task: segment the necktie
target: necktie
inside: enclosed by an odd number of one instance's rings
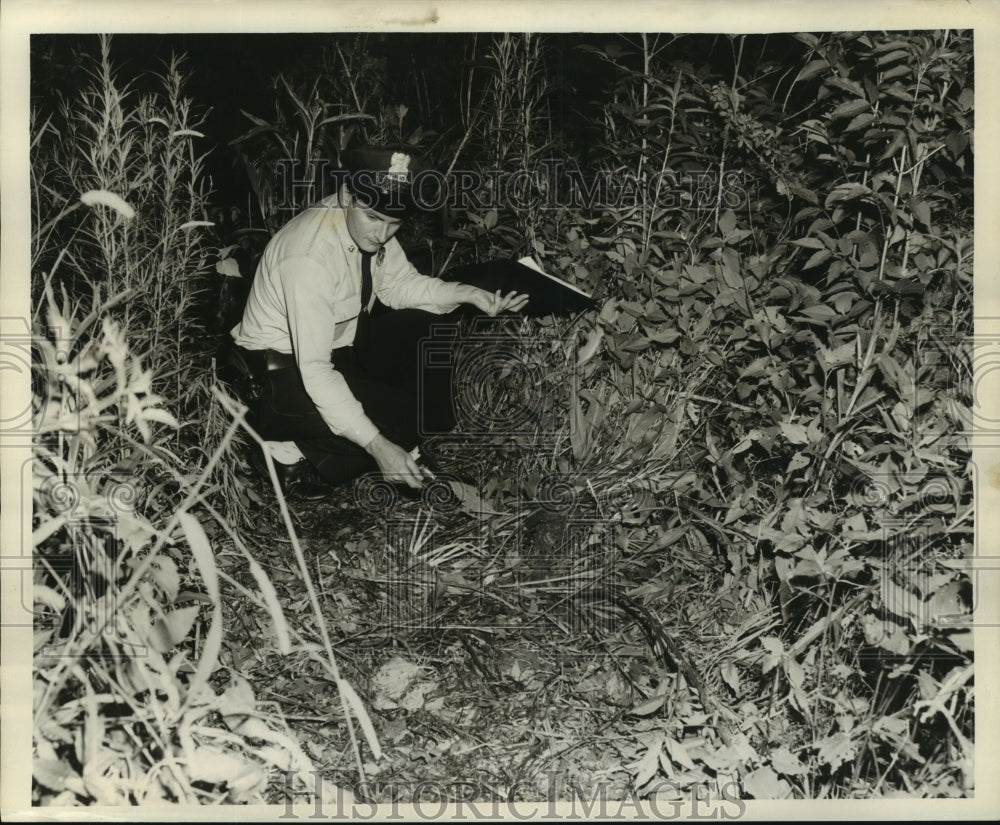
[[[371,263],[373,254],[371,253],[362,252],[362,274],[361,297],[361,306],[362,312],[367,312],[373,288]]]
[[[370,316],[368,308],[373,290],[372,273],[372,253],[362,252],[362,259],[361,312],[358,318],[353,345],[355,352],[361,352],[364,348],[369,327]]]

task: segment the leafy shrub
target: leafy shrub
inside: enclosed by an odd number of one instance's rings
[[[547,248],[567,251],[552,261],[564,272],[583,267],[609,300],[583,342],[589,358],[579,381],[572,456],[591,467],[652,457],[697,471],[699,482],[678,501],[682,524],[717,546],[741,600],[769,600],[782,615],[781,631],[741,650],[720,671],[731,686],[766,677],[791,708],[781,733],[760,722],[774,744],[730,762],[753,795],[880,793],[887,780],[914,792],[907,772],[919,777],[922,794],[961,794],[971,780],[971,635],[948,624],[972,608],[964,560],[972,544],[970,454],[965,437],[971,402],[968,369],[959,359],[971,329],[971,34],[800,34],[802,68],[788,72],[787,58],[742,64],[747,38],[734,38],[735,69],[728,79],[703,68],[651,61],[653,44],[644,39],[643,70],[623,66],[616,51],[599,55],[622,68],[604,142],[589,160],[614,176],[633,169],[640,182],[663,170],[740,174],[684,209],[667,209],[650,199],[550,222],[540,231]],[[957,707],[924,704],[939,695],[956,697]],[[789,765],[789,745],[810,761]],[[906,721],[908,708],[924,708],[921,713],[919,723]],[[784,103],[811,101],[789,116]]]

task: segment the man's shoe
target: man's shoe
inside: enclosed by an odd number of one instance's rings
[[[311,499],[316,499],[324,497],[329,493],[329,487],[325,485],[317,475],[309,461],[303,458],[293,464],[285,464],[275,461],[275,468],[281,490],[286,497],[293,495],[300,498]]]
[[[287,497],[294,495],[298,497],[309,499],[316,499],[321,498],[328,494],[329,488],[324,486],[307,460],[303,458],[292,464],[287,464],[274,460],[274,465],[279,485],[283,495]],[[250,457],[250,463],[253,470],[264,483],[270,487],[271,483],[266,461],[260,448],[252,450]]]

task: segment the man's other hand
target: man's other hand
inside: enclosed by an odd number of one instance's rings
[[[412,455],[401,447],[379,434],[364,448],[374,458],[380,471],[387,480],[395,482],[402,482],[415,489],[422,488],[425,474]]]
[[[492,317],[505,311],[516,312],[524,308],[529,299],[529,295],[512,291],[505,295],[499,290],[493,293],[483,289],[466,285],[462,285],[467,292],[461,297],[462,302],[471,304]]]

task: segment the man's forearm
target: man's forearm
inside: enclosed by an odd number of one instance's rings
[[[471,303],[477,292],[481,291],[476,287],[462,283],[452,283],[448,285],[452,288],[452,299],[454,303]]]
[[[354,395],[343,375],[331,363],[315,361],[298,364],[307,393],[333,434],[342,436],[363,447],[371,442],[378,433],[378,429],[366,414],[363,407]]]

